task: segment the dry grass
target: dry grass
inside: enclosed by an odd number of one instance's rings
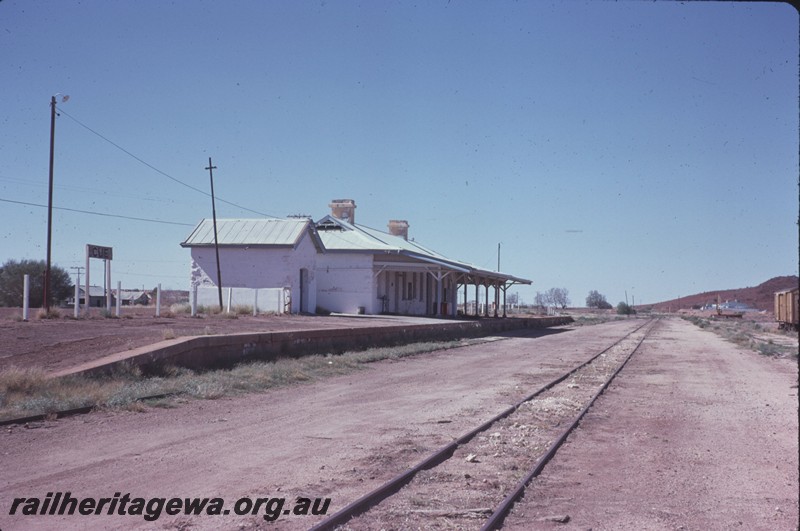
[[[174,315],[182,315],[187,314],[187,315],[191,313],[191,305],[183,303],[184,304],[173,304],[170,306],[168,311]]]
[[[236,305],[231,308],[232,312],[238,315],[253,315],[253,306],[245,305]]]
[[[706,329],[739,346],[750,349],[764,355],[780,357],[784,356],[797,357],[797,348],[775,343],[770,339],[764,339],[758,335],[765,329],[763,324],[745,319],[712,319],[705,317],[689,316],[683,318],[702,329]],[[770,332],[779,335],[787,335],[778,330]]]
[[[174,407],[178,398],[187,397],[199,399],[217,399],[222,397],[262,391],[278,387],[313,381],[358,370],[366,364],[381,360],[402,358],[462,346],[462,341],[422,343],[349,352],[339,355],[315,355],[296,358],[285,358],[274,361],[245,363],[229,369],[199,372],[177,367],[166,367],[160,376],[145,376],[135,367],[123,367],[109,376],[91,378],[82,376],[73,376],[50,379],[40,369],[24,369],[13,367],[0,372],[0,420],[49,413],[87,406],[114,409],[143,410],[142,399],[157,397],[154,407]]]
[[[42,414],[89,406],[102,406],[127,405],[134,401],[137,390],[135,383],[136,373],[132,372],[127,375],[118,374],[111,378],[101,380],[81,377],[68,377],[56,379],[48,379],[42,371],[37,369],[24,369],[12,367],[0,373],[0,416],[4,418]]]
[[[41,320],[46,319],[58,319],[62,316],[59,310],[55,308],[50,308],[49,311],[42,308],[37,312],[36,317]]]
[[[221,313],[224,311],[217,305],[197,305],[197,313],[199,314],[212,315],[216,315]]]

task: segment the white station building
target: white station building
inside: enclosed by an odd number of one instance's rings
[[[396,314],[430,316],[449,316],[476,314],[479,306],[458,305],[458,294],[463,292],[462,300],[495,300],[484,306],[483,315],[505,316],[505,292],[515,284],[532,284],[529,280],[494,271],[489,271],[441,255],[408,238],[408,221],[390,220],[387,233],[355,224],[355,202],[349,198],[331,202],[332,213],[315,222],[307,218],[269,219],[217,219],[217,239],[222,287],[237,290],[281,290],[287,295],[286,311],[293,313],[330,312],[356,314]],[[213,221],[204,218],[181,245],[191,250],[191,281],[193,287],[217,289],[217,267]]]

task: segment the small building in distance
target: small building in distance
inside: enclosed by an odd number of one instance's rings
[[[106,297],[104,288],[101,286],[92,286],[89,287],[89,299],[91,307],[105,307],[106,303]],[[79,288],[79,303],[81,307],[85,306],[85,287],[81,285]],[[65,305],[68,307],[74,307],[75,299],[74,294],[66,300]]]
[[[408,238],[409,223],[405,220],[389,220],[386,232],[360,225],[355,222],[355,201],[347,198],[330,202],[331,213],[315,222],[308,218],[268,219],[217,219],[222,287],[259,289],[266,288],[283,288],[291,292],[291,312],[374,314],[388,313],[410,315],[453,316],[458,314],[458,292],[463,289],[465,301],[473,288],[476,301],[481,290],[489,301],[490,287],[495,301],[494,316],[498,316],[498,307],[505,308],[505,290],[516,284],[531,284],[530,280],[479,268],[468,263],[448,258]],[[217,275],[212,221],[204,218],[181,245],[192,250],[192,285],[216,287]],[[487,304],[484,315],[490,315]]]
[[[136,290],[122,289],[120,293],[120,303],[122,306],[145,305],[150,304],[151,300],[149,293],[143,290]],[[112,292],[112,298],[115,302],[117,293],[115,289]]]
[[[146,305],[150,304],[151,299],[149,294],[145,291],[141,290],[136,290],[122,289],[120,295],[120,304],[123,306],[142,305]],[[103,286],[90,286],[89,290],[90,296],[90,307],[106,307],[106,295]],[[79,300],[80,306],[85,306],[85,290],[84,286],[79,286]],[[117,292],[115,288],[111,290],[112,305],[116,305]],[[67,299],[65,303],[66,307],[74,307],[74,295]]]

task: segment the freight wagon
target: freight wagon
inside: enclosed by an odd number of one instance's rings
[[[794,288],[775,293],[775,307],[774,312],[776,321],[778,321],[780,328],[799,330],[798,319],[798,299],[800,295],[800,288]]]

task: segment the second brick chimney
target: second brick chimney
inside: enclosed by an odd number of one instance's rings
[[[388,226],[390,234],[404,238],[407,242],[408,238],[409,223],[405,220],[389,220]]]

